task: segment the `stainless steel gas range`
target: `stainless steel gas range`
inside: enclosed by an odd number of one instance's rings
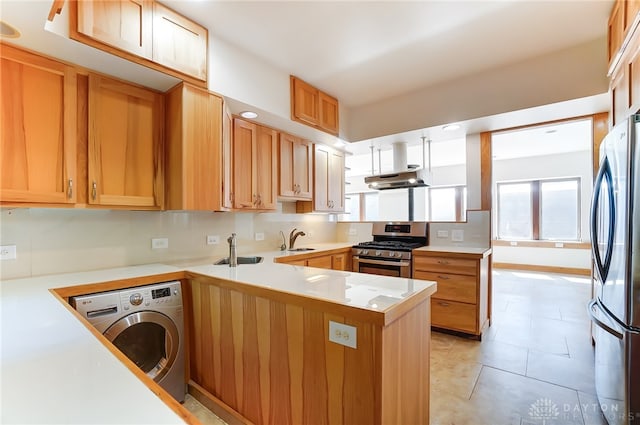
[[[426,222],[374,222],[372,230],[373,240],[360,243],[352,247],[353,271],[357,272],[399,277],[412,277],[412,250],[427,245],[428,239],[428,227]]]

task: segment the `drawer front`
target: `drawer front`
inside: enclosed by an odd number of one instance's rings
[[[456,301],[443,300],[436,298],[431,298],[432,320],[432,325],[438,327],[465,332],[476,334],[477,332],[476,325],[477,309],[476,305],[456,302]]]
[[[441,299],[476,304],[477,300],[476,291],[477,293],[477,284],[475,276],[465,275],[459,275],[443,273],[436,273],[420,271],[416,271],[413,277],[417,279],[429,280],[437,282],[437,293],[434,295]]]
[[[413,257],[414,263],[414,270],[419,271],[440,272],[472,275],[476,275],[477,261],[478,260],[442,257],[422,256],[417,255]]]

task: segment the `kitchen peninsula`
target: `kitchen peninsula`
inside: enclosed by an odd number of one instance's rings
[[[339,423],[429,423],[429,395],[430,298],[437,286],[430,282],[273,263],[279,253],[265,253],[263,263],[232,268],[202,263],[188,266],[154,265],[2,281],[3,388],[11,388],[11,394],[3,396],[2,422],[45,422],[85,423],[96,418],[103,422],[195,423],[192,416],[176,402],[165,404],[153,395],[159,388],[140,381],[83,325],[71,309],[58,301],[89,290],[93,292],[179,279],[183,286],[188,345],[190,393],[230,423],[306,423],[310,422]],[[43,320],[13,320],[27,298]]]

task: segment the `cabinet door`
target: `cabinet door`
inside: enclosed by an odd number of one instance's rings
[[[611,86],[610,91],[612,110],[610,116],[612,122],[612,126],[617,124],[625,119],[629,106],[629,77],[626,66],[622,66],[618,68],[618,72],[613,77],[610,84]]]
[[[0,105],[1,128],[0,153],[0,202],[74,203],[76,199],[75,185],[76,181],[76,73],[72,67],[2,44],[0,73],[2,90],[2,97]]]
[[[329,156],[328,189],[328,197],[330,201],[330,207],[333,212],[344,212],[344,153],[337,151],[331,151]]]
[[[331,255],[326,255],[328,256],[325,256],[310,258],[307,261],[307,266],[310,267],[322,268],[327,269],[331,269],[332,267],[332,259]]]
[[[299,120],[313,125],[317,125],[319,121],[319,93],[318,89],[292,76],[291,78],[292,84],[292,112],[295,118]]]
[[[254,153],[255,175],[254,185],[258,200],[257,204],[257,208],[262,209],[276,209],[277,186],[277,163],[278,141],[278,132],[272,129],[261,126],[257,126],[257,135]]]
[[[281,132],[279,136],[279,196],[295,198],[296,196],[296,187],[294,181],[294,148],[297,138],[294,136]]]
[[[159,209],[163,207],[164,191],[164,157],[162,137],[164,117],[162,96],[156,92],[97,75],[91,74],[89,78],[89,105],[88,118],[89,126],[88,165],[89,187],[89,202],[93,204],[115,206],[142,207],[146,209]]]
[[[349,271],[351,270],[349,262],[348,253],[341,253],[339,254],[333,254],[331,257],[331,268],[335,270]]]
[[[233,119],[233,191],[232,195],[234,209],[250,209],[254,208],[257,202],[257,195],[253,190],[255,178],[254,174],[256,167],[253,163],[254,159],[253,149],[255,147],[257,135],[257,125],[238,119]]]
[[[203,81],[207,80],[207,48],[208,34],[207,29],[180,15],[159,3],[155,2],[153,6],[153,61],[191,76]]]
[[[325,212],[330,211],[329,194],[329,170],[330,152],[326,148],[316,145],[314,160],[314,167],[315,171],[314,178],[314,211]]]
[[[77,0],[77,31],[98,41],[147,59],[152,59],[152,13],[152,0],[122,0],[118,1],[110,0],[103,1]]]
[[[203,89],[183,83],[169,92],[166,97],[167,115],[167,208],[172,209],[215,211],[223,209],[223,131],[222,127],[223,99]]]
[[[313,143],[309,141],[299,139],[293,146],[293,180],[297,190],[296,196],[299,198],[310,199],[312,198],[313,176]]]
[[[338,104],[338,100],[330,96],[323,92],[319,92],[319,118],[318,125],[324,130],[330,133],[337,135],[339,131]]]
[[[222,159],[223,163],[222,190],[222,205],[224,209],[229,209],[233,208],[232,198],[233,184],[233,178],[232,168],[233,160],[232,137],[233,121],[227,104],[223,103],[222,130]]]

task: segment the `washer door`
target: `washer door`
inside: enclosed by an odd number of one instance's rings
[[[144,311],[131,314],[122,318],[113,324],[104,332],[104,336],[108,339],[154,381],[159,382],[171,368],[177,357],[179,345],[179,337],[178,330],[173,321],[163,314],[152,311]]]

